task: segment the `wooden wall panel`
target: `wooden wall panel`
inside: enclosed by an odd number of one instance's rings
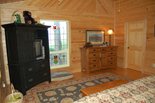
[[[4,43],[6,43],[3,41],[6,41],[2,39],[4,39],[4,36],[1,35],[5,32],[2,31],[2,29],[0,29],[0,101],[3,103],[4,99],[8,94],[9,92],[10,94],[10,84],[9,86],[10,80],[8,74],[8,68],[5,68],[4,61],[4,57],[7,57],[5,55],[7,54],[3,52],[3,48],[5,47]],[[0,11],[0,17],[1,17],[1,13],[2,14]],[[0,19],[0,25],[1,23],[1,18]],[[5,88],[3,87],[5,84]],[[1,12],[1,8],[0,10]],[[6,58],[5,59],[6,61]]]
[[[149,73],[155,73],[155,67],[152,67],[153,64],[155,64],[155,60],[153,59],[155,55],[155,38],[154,33],[155,15],[155,1],[153,0],[116,0],[114,4],[115,4],[115,25],[116,41],[116,45],[120,45],[119,46],[118,50],[122,52],[118,52],[119,54],[118,59],[118,63],[120,67],[124,66],[124,54],[123,56],[124,50],[124,44],[126,40],[124,39],[125,31],[125,23],[127,22],[139,20],[147,20],[147,38],[146,45],[145,62],[144,60],[145,66],[143,71]]]
[[[13,22],[11,17],[13,12],[17,10],[21,13],[25,10],[28,10],[32,12],[32,17],[33,17],[37,20],[43,19],[60,20],[67,20],[70,22],[71,30],[71,42],[70,63],[71,63],[70,67],[52,70],[55,71],[61,70],[65,71],[76,72],[80,72],[81,70],[81,60],[80,47],[84,46],[85,42],[85,30],[92,30],[90,29],[97,30],[106,30],[109,28],[114,28],[113,21],[114,23],[113,6],[113,0],[86,0],[88,1],[82,0],[63,0],[63,2],[57,2],[60,0],[45,0],[44,2],[41,0],[24,0],[26,1],[3,4],[0,4],[0,6],[1,12],[0,10],[1,15],[0,17],[1,21],[0,23],[3,24],[9,23]],[[1,52],[3,52],[4,60],[5,64],[3,65],[7,65],[7,57],[5,41],[4,29],[2,28],[1,27],[2,32],[1,33],[2,42],[1,46],[3,47],[3,51],[1,48]],[[10,78],[7,76],[3,75],[3,77]],[[103,4],[107,2],[107,5]],[[6,74],[8,75],[8,71]],[[6,90],[7,92],[7,89],[3,89]],[[5,69],[7,68],[2,68]]]
[[[1,23],[3,24],[11,22],[11,16],[14,11],[17,10],[21,12],[26,9],[32,12],[32,16],[37,20],[43,19],[62,20],[69,20],[71,25],[71,65],[68,69],[72,70],[70,71],[72,72],[76,72],[81,70],[80,57],[80,47],[83,46],[84,46],[85,40],[85,30],[92,30],[90,29],[99,30],[106,30],[109,28],[114,28],[113,22],[114,18],[112,8],[106,13],[101,14],[101,8],[98,10],[92,6],[91,5],[91,10],[86,10],[82,9],[82,6],[86,5],[81,3],[78,5],[81,5],[81,10],[79,11],[78,12],[78,8],[73,11],[71,9],[71,3],[70,6],[65,8],[67,8],[69,9],[61,10],[62,9],[66,7],[64,6],[66,5],[67,6],[67,4],[61,4],[62,5],[61,8],[58,9],[54,9],[53,10],[52,5],[59,6],[55,4],[47,4],[49,5],[45,8],[40,8],[43,6],[46,6],[46,4],[39,4],[40,0],[35,1],[27,0],[26,1],[27,6],[26,4],[25,6],[25,2],[11,3],[0,5],[2,10],[1,13],[2,13],[1,18],[2,19]],[[110,2],[108,5],[112,4],[111,7],[113,7],[113,2],[110,0],[108,1]],[[5,43],[5,39],[3,43],[3,48],[6,48]],[[92,8],[96,9],[92,12],[89,12],[93,9]],[[76,0],[72,2],[74,3],[73,4],[77,2],[77,0]],[[90,2],[89,4],[95,0],[90,0]],[[2,38],[4,35],[4,31],[2,34]],[[6,55],[6,50],[4,52],[5,54],[3,55]],[[33,3],[28,3],[27,1],[31,2]],[[51,2],[47,0],[46,2]],[[69,0],[68,2],[69,2],[73,3]],[[38,7],[38,5],[42,6],[40,7]],[[66,2],[68,1],[66,0],[65,0]],[[106,0],[103,1],[106,2]]]

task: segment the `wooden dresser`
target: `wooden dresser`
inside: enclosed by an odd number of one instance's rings
[[[99,70],[107,68],[115,68],[117,65],[117,46],[111,46],[103,47],[99,46],[95,46],[93,47],[87,47],[81,48],[81,61],[82,71],[90,72],[92,71]]]

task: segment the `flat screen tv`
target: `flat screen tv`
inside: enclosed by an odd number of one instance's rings
[[[36,39],[34,43],[35,51],[35,55],[37,60],[42,58],[43,56],[43,49],[42,40],[40,39]]]

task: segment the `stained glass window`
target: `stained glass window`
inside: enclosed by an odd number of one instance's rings
[[[69,24],[68,21],[63,21],[55,20],[57,21],[49,20],[41,20],[41,23],[45,25],[52,26],[48,29],[49,37],[49,42],[50,58],[50,64],[51,68],[56,68],[69,66],[69,26],[68,28]]]

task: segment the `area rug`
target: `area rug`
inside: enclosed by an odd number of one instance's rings
[[[51,81],[59,81],[69,79],[73,77],[73,74],[69,72],[51,72]]]
[[[83,88],[90,87],[88,86],[93,86],[99,84],[100,84],[111,81],[119,79],[119,76],[109,73],[103,73],[105,74],[101,74],[87,77],[88,78],[84,78],[80,80],[74,80],[64,84],[61,84],[61,83],[57,86],[47,90],[37,92],[37,96],[39,100],[38,102],[43,103],[72,103],[72,102],[77,100],[81,98],[82,98],[82,93],[79,91]]]

